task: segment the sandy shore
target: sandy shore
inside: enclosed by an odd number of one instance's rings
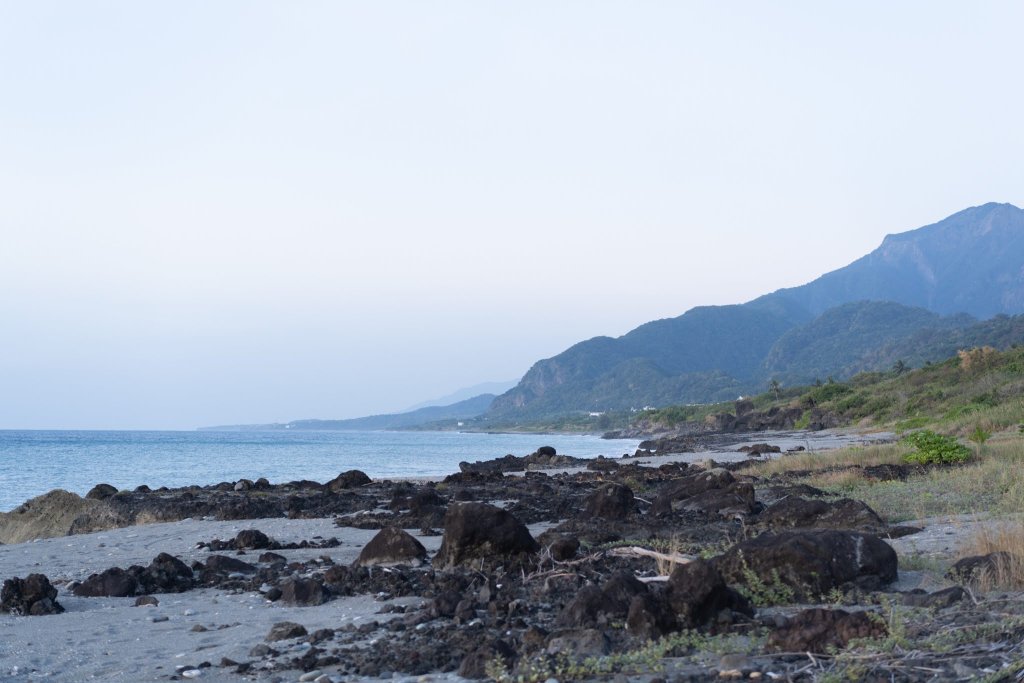
[[[175,668],[209,662],[214,666],[202,669],[198,680],[219,681],[262,680],[298,681],[302,672],[239,675],[218,666],[222,658],[245,662],[253,645],[261,643],[273,624],[288,620],[304,625],[309,632],[372,620],[385,622],[390,615],[376,614],[384,604],[367,595],[339,599],[316,607],[298,607],[269,602],[257,593],[230,593],[209,588],[159,596],[158,607],[134,607],[135,598],[77,598],[65,590],[63,584],[113,566],[146,565],[160,552],[168,552],[186,561],[208,557],[209,550],[196,550],[197,542],[233,538],[240,530],[257,528],[282,543],[336,537],[343,545],[335,548],[278,551],[290,560],[306,560],[326,555],[338,563],[350,564],[377,531],[335,527],[331,519],[296,520],[263,519],[227,522],[194,520],[132,527],[84,535],[48,539],[0,547],[0,575],[5,578],[39,572],[60,583],[58,601],[68,610],[61,615],[22,617],[0,614],[0,681],[49,681],[73,683],[92,680],[115,681],[166,681],[176,673]],[[436,551],[441,537],[420,537],[430,552]],[[396,680],[459,680],[450,674]],[[399,604],[418,603],[418,597],[395,600]],[[297,651],[309,644],[294,644]],[[197,624],[206,631],[192,631]]]

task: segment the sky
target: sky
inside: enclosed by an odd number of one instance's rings
[[[643,322],[680,314],[696,305],[739,303],[841,267],[878,246],[885,235],[924,226],[969,206],[995,201],[1024,206],[1022,3],[893,2],[349,2],[0,0],[0,429],[189,429],[203,425],[352,417],[392,411],[481,382],[518,379],[534,363],[594,335],[621,335]]]

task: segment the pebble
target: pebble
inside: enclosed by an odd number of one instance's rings
[[[307,672],[301,675],[298,679],[300,683],[308,683],[314,681],[324,674],[319,670],[312,670],[314,671]]]
[[[166,615],[157,615],[150,617],[150,621],[154,623],[164,622],[169,621],[169,617]]]
[[[202,671],[199,669],[190,669],[182,671],[180,675],[184,678],[192,679],[200,677],[202,675]]]

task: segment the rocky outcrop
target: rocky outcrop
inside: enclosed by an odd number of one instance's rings
[[[788,496],[779,500],[756,516],[756,523],[770,529],[809,528],[838,529],[848,529],[877,534],[883,534],[889,526],[869,506],[862,502],[847,498],[831,501],[816,499],[807,499],[796,496]]]
[[[381,530],[362,550],[355,564],[359,566],[373,566],[410,565],[417,566],[426,560],[427,552],[425,548],[418,540],[402,529],[388,527]]]
[[[538,552],[539,546],[526,527],[510,513],[500,508],[484,503],[467,502],[450,505],[446,514],[442,544],[434,560],[434,565],[441,568],[465,563],[472,560],[501,561],[523,555]]]
[[[57,600],[58,591],[44,574],[29,574],[26,578],[15,577],[5,580],[0,591],[0,612],[26,616],[37,616],[63,613],[64,609]]]
[[[558,455],[553,447],[546,446],[529,455],[520,457],[510,454],[492,460],[472,462],[460,462],[459,467],[462,473],[497,473],[526,471],[573,467],[582,467],[588,464],[589,460],[565,455]]]
[[[744,585],[752,589],[786,587],[795,601],[816,600],[833,589],[854,586],[873,591],[897,579],[897,555],[889,545],[875,536],[856,532],[829,530],[768,533],[737,544],[723,554],[713,559],[714,565],[730,585]]]
[[[112,567],[102,572],[91,574],[87,579],[72,589],[74,595],[82,597],[125,597],[137,595],[138,581],[133,574],[120,567]]]
[[[145,593],[171,593],[188,591],[195,586],[195,579],[192,569],[179,559],[167,553],[160,553],[147,567],[131,566],[126,570],[119,567],[112,567],[99,573],[92,574],[84,581],[74,586],[72,590],[74,595],[82,597],[127,597]]]
[[[41,538],[99,531],[126,525],[127,521],[100,500],[84,498],[64,490],[56,489],[26,502],[8,513],[0,513],[0,543],[9,544]]]
[[[749,615],[753,615],[753,610],[746,599],[727,585],[722,575],[712,562],[698,558],[692,562],[677,566],[670,576],[667,589],[669,603],[683,626],[687,628],[695,628],[704,626],[717,617],[720,612],[727,609]]]
[[[651,513],[656,516],[666,515],[676,511],[700,512],[727,517],[750,514],[756,510],[757,506],[752,485],[737,481],[730,471],[720,468],[715,468],[705,471],[697,472],[669,482],[661,488],[651,507]]]
[[[340,474],[325,485],[331,492],[338,492],[346,490],[353,489],[367,485],[372,481],[370,477],[360,470],[350,470]]]
[[[636,505],[633,492],[628,486],[612,482],[606,482],[597,487],[585,500],[585,506],[584,511],[587,516],[615,520],[627,519],[636,513]]]

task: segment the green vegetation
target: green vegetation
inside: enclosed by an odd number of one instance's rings
[[[765,411],[774,408],[800,408],[805,411],[797,425],[807,426],[813,411],[833,416],[840,425],[872,426],[906,432],[927,427],[938,433],[972,438],[979,452],[988,437],[977,439],[1009,428],[1015,428],[1024,421],[1024,347],[1013,347],[1001,352],[989,346],[961,351],[949,358],[912,370],[898,368],[885,372],[860,373],[843,382],[833,381],[779,389],[778,397],[772,389],[746,400],[753,409]],[[650,426],[671,429],[685,422],[698,422],[713,414],[734,411],[736,406],[731,403],[673,406],[635,414],[631,426],[642,428]]]
[[[921,430],[904,437],[903,442],[915,448],[915,451],[905,456],[905,461],[909,463],[926,465],[931,464],[950,464],[966,462],[971,457],[968,449],[951,437],[937,434],[929,430]]]
[[[765,607],[790,604],[794,601],[794,591],[782,581],[777,570],[773,569],[771,575],[767,580],[751,569],[746,563],[745,559],[741,555],[743,581],[735,586],[736,591],[745,597],[756,607]]]

